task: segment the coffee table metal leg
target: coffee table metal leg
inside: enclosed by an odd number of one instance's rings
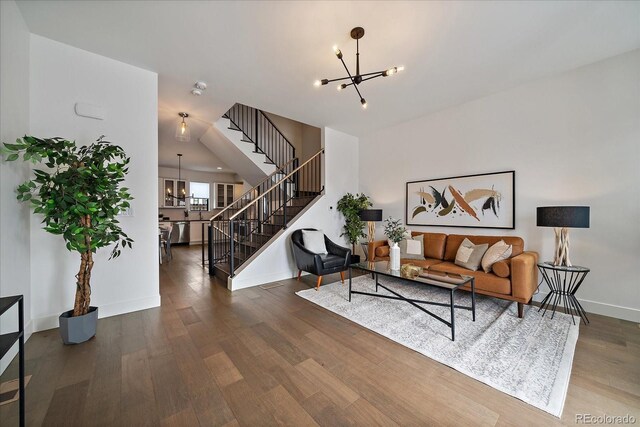
[[[379,283],[378,279],[378,275],[376,272],[375,275],[376,292],[378,292],[378,287]]]
[[[472,279],[471,281],[472,295],[471,293],[472,301],[472,320],[475,322],[476,313],[475,308],[475,279]]]
[[[452,341],[455,341],[455,321],[454,300],[454,290],[450,290],[450,301],[451,309],[450,307],[451,313],[451,333]]]
[[[348,272],[349,271],[349,289],[348,301],[351,302],[351,298],[352,280],[352,269],[350,265]]]

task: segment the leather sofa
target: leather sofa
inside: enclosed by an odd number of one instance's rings
[[[454,273],[475,276],[475,293],[517,302],[518,306],[518,317],[523,318],[524,304],[530,304],[533,295],[537,288],[538,280],[538,272],[537,268],[538,256],[536,252],[524,251],[524,239],[514,236],[483,236],[420,232],[411,232],[412,236],[424,235],[424,259],[401,259],[401,264],[411,263],[436,272]],[[488,243],[490,246],[501,240],[512,246],[512,256],[508,259],[495,264],[492,272],[486,273],[481,269],[474,271],[458,266],[454,262],[459,247],[465,237],[475,244]],[[368,249],[371,261],[389,260],[389,248],[387,240],[369,242]],[[468,285],[461,289],[471,290]]]

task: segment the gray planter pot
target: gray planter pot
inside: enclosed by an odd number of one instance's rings
[[[98,307],[90,306],[89,311],[86,315],[73,317],[72,318],[73,310],[62,313],[59,317],[59,330],[64,344],[78,344],[86,341],[92,338],[96,334],[96,330],[98,317]]]

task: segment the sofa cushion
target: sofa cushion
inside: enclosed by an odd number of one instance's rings
[[[412,236],[423,235],[424,243],[424,254],[425,258],[431,258],[438,259],[442,260],[445,252],[445,246],[447,238],[447,235],[443,233],[431,233],[411,232]]]
[[[501,278],[491,273],[485,273],[481,271],[472,271],[456,265],[451,262],[440,262],[429,267],[429,271],[434,271],[472,276],[475,278],[475,289],[507,295],[511,295],[511,283],[509,279],[505,278]]]
[[[411,264],[425,268],[430,268],[430,266],[437,264],[442,262],[442,261],[438,259],[428,258],[426,259],[419,260],[413,259],[401,259],[401,263],[402,265],[407,264]]]
[[[330,254],[324,254],[320,255],[321,260],[325,269],[329,269],[334,267],[338,267],[344,265],[345,261],[345,258],[336,255]]]
[[[510,275],[510,259],[505,259],[507,260],[502,260],[497,262],[493,264],[492,269],[492,271],[496,276],[504,278],[508,278]]]
[[[443,260],[448,261],[454,261],[459,247],[463,240],[467,237],[473,244],[482,244],[486,243],[492,245],[503,239],[506,244],[513,246],[512,247],[512,252],[511,256],[514,257],[520,254],[524,251],[524,242],[522,238],[514,236],[485,236],[463,235],[457,235],[453,234],[446,237],[446,247]]]
[[[483,257],[481,262],[482,268],[485,273],[488,273],[492,271],[492,266],[497,262],[502,260],[507,259],[511,256],[512,246],[507,244],[502,240],[491,246],[485,253]]]
[[[375,248],[375,254],[376,258],[379,257],[388,257],[390,253],[390,247],[387,245],[383,245],[385,246],[379,246]]]
[[[475,271],[479,268],[483,256],[488,248],[488,244],[484,244],[476,245],[467,239],[465,239],[459,247],[455,260],[455,264],[470,270]]]
[[[415,259],[420,260],[424,259],[424,250],[423,235],[417,235],[417,236],[405,239],[404,239],[399,243],[400,251],[401,258],[410,259]]]

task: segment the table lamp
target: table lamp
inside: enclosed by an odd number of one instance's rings
[[[537,207],[537,226],[550,227],[555,227],[555,255],[553,264],[556,266],[571,266],[569,255],[569,239],[568,228],[589,228],[590,224],[590,207],[586,206],[552,206],[548,207]]]
[[[375,237],[375,222],[382,221],[382,209],[366,209],[359,212],[359,216],[362,221],[366,221],[368,224],[368,242],[373,242]]]

